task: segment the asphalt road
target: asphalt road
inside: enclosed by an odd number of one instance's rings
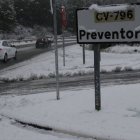
[[[51,91],[55,91],[56,89],[56,79],[54,78],[50,79],[45,79],[29,81],[24,81],[12,83],[0,83],[0,95],[22,95],[33,94]],[[140,71],[130,71],[128,72],[111,73],[107,73],[101,74],[101,87],[103,86],[122,85],[140,83]],[[60,91],[65,90],[76,90],[80,89],[84,87],[86,88],[91,87],[89,88],[94,88],[94,75],[82,75],[84,76],[80,76],[66,77],[60,78]]]
[[[56,89],[56,79],[54,78],[50,79],[45,79],[29,81],[24,81],[12,83],[6,83],[0,82],[0,95],[16,95],[35,94],[40,92],[55,91]],[[140,71],[125,71],[127,72],[113,73],[107,73],[101,74],[101,87],[104,86],[128,84],[131,84],[140,83]],[[60,91],[63,90],[77,90],[78,88],[80,89],[83,87],[90,87],[94,88],[94,74],[90,75],[76,76],[70,77],[66,77],[60,78]],[[23,48],[18,50],[18,60],[9,60],[9,62],[5,64],[1,62],[0,63],[0,70],[1,70],[16,63],[18,63],[32,58],[40,54],[50,50],[54,49],[54,47],[50,48],[42,49],[36,49],[34,45],[28,48]],[[71,42],[69,42],[65,45],[69,46],[68,45],[76,44],[73,41]],[[62,47],[62,45],[58,45],[58,47]]]
[[[52,47],[48,48],[43,48],[37,49],[36,50],[35,45],[31,45],[29,48],[29,46],[24,48],[18,49],[17,50],[18,54],[17,52],[17,60],[13,60],[13,59],[10,60],[6,63],[2,63],[4,62],[0,61],[0,70],[1,70],[7,67],[23,61],[28,60],[42,53],[44,53],[55,48],[54,47],[52,44]],[[73,42],[66,42],[65,45],[66,46],[75,44],[77,42],[71,41]],[[62,47],[62,44],[59,44],[58,47]]]

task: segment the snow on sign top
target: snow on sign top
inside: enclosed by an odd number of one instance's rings
[[[99,12],[113,11],[112,12],[114,11],[123,10],[129,9],[128,8],[131,6],[127,4],[115,5],[109,6],[111,5],[102,6],[96,5],[98,4],[94,4],[90,6],[89,9],[89,10],[93,10],[94,9]]]
[[[140,14],[139,16],[140,10],[140,5],[132,4],[134,5],[128,4],[114,5],[100,6],[96,5],[98,4],[94,4],[89,7],[89,9],[78,9],[77,12],[77,42],[80,43],[97,43],[104,42],[102,43],[108,42],[106,43],[116,42],[120,42],[124,43],[129,42],[140,42]]]

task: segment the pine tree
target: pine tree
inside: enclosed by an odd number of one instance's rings
[[[16,23],[16,13],[14,9],[14,4],[12,0],[0,0],[0,29],[3,33],[4,31],[8,32],[11,31],[14,27]]]

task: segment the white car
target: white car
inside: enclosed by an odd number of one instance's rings
[[[0,60],[5,61],[3,62],[7,62],[7,60],[12,58],[17,59],[17,49],[10,44],[7,40],[0,40]]]

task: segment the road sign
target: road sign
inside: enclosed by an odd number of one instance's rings
[[[134,4],[133,5],[129,4],[124,4],[120,5],[115,5],[103,6],[93,5],[88,9],[78,9],[77,12],[77,42],[80,43],[89,43],[114,42],[123,42],[121,43],[128,42],[140,42],[140,14],[139,16],[140,10],[140,5]]]

